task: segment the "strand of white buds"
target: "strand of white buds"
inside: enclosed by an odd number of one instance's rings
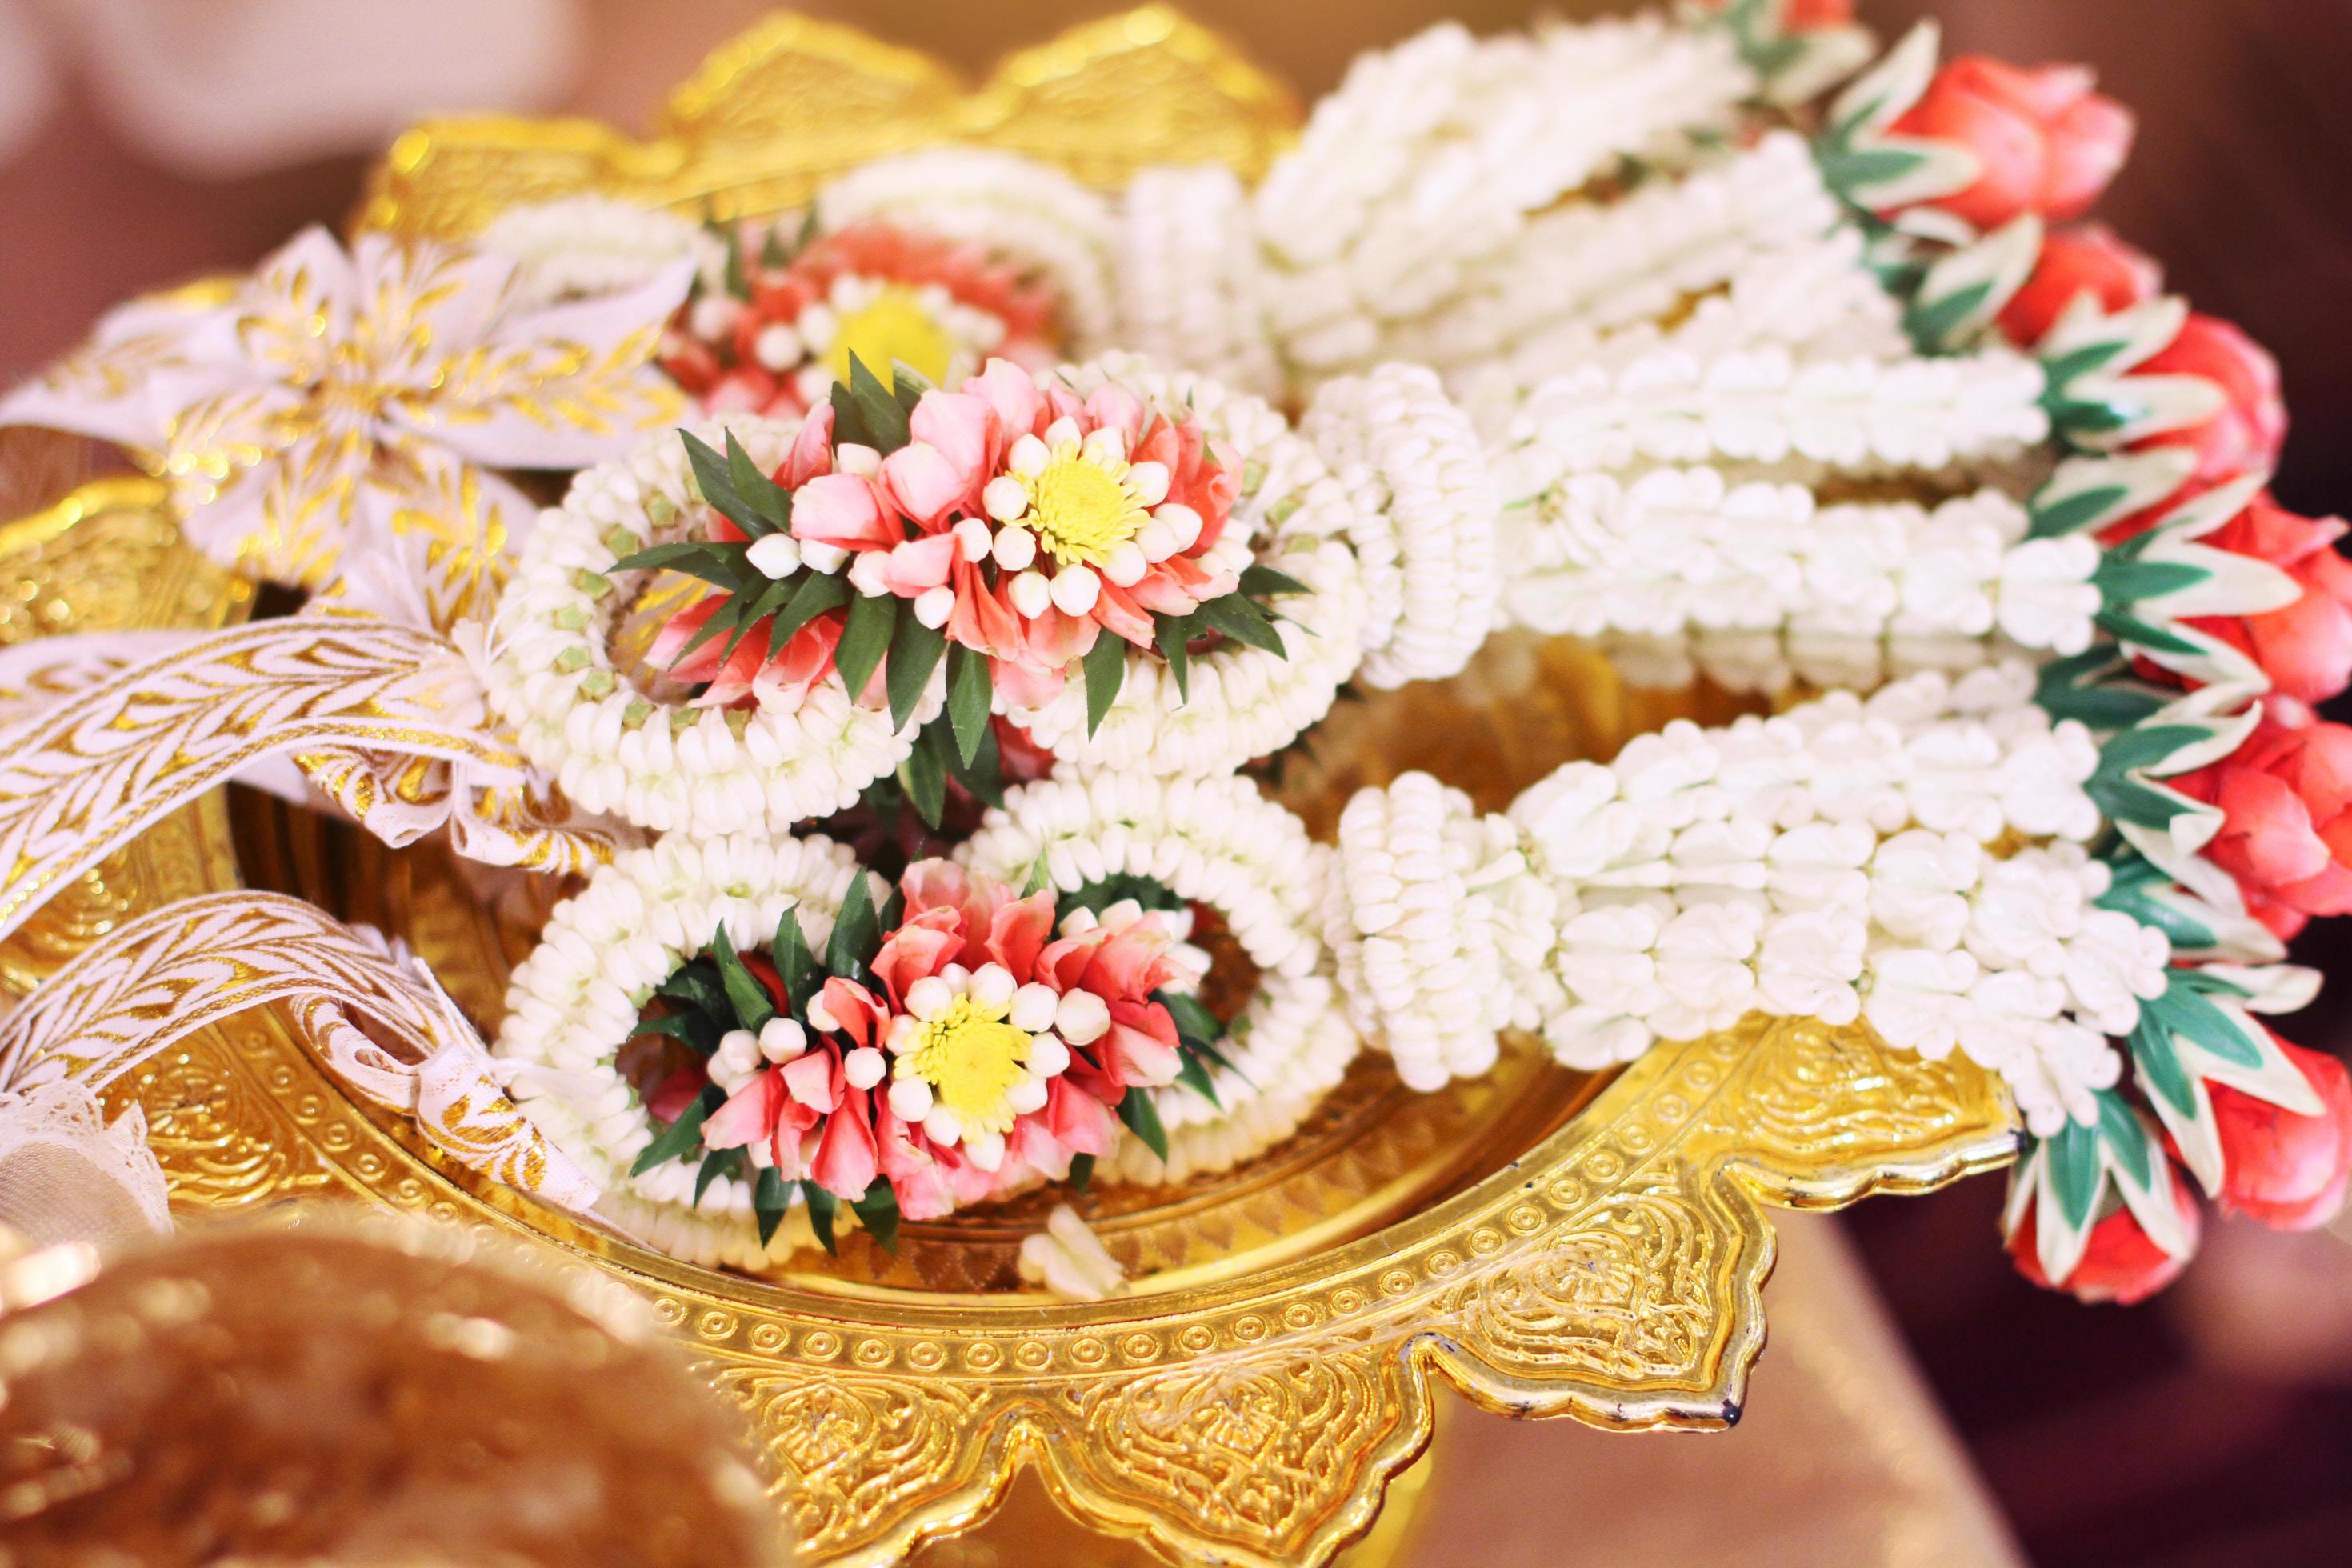
[[[1391,49],[1358,58],[1339,89],[1318,103],[1297,145],[1276,163],[1256,194],[1255,215],[1270,266],[1269,319],[1286,358],[1308,377],[1360,368],[1381,357],[1385,323],[1415,319],[1461,289],[1464,270],[1511,247],[1529,213],[1546,209],[1628,156],[1680,157],[1693,133],[1725,127],[1756,84],[1724,31],[1681,29],[1654,16],[1476,39],[1456,24],[1442,24]]]
[[[579,474],[562,505],[544,512],[499,605],[484,675],[493,710],[514,728],[526,756],[557,777],[570,800],[585,811],[614,814],[652,832],[688,828],[709,836],[762,826],[778,831],[848,806],[865,785],[891,773],[911,750],[913,735],[944,703],[944,679],[937,673],[904,733],[896,732],[887,711],[858,707],[833,670],[794,700],[735,710],[694,707],[658,672],[628,668],[615,659],[612,640],[653,573],[613,571],[623,555],[684,536],[700,507],[684,446],[675,432],[649,438],[625,458]],[[720,447],[730,431],[763,469],[781,462],[795,427],[734,415],[697,432]]]
[[[1580,348],[1606,334],[1683,314],[1694,302],[1730,285],[1757,258],[1813,244],[1842,227],[1843,207],[1823,185],[1809,146],[1794,132],[1778,132],[1680,178],[1654,178],[1615,202],[1576,200],[1532,217],[1508,246],[1465,269],[1460,291],[1418,320],[1395,324],[1382,348],[1401,358],[1429,363],[1449,376],[1479,365],[1525,366],[1530,384],[1577,361],[1541,351],[1564,332]],[[1890,322],[1896,313],[1883,286],[1863,272]]]
[[[1702,677],[1727,691],[1776,695],[1800,685],[1818,690],[1847,689],[1866,692],[1908,676],[1933,670],[1956,677],[1976,668],[2026,658],[2029,651],[2000,636],[1850,636],[1776,629],[1754,631],[1694,631],[1679,635],[1604,634],[1594,641],[1618,676],[1635,688],[1678,691]]]
[[[1079,766],[1187,775],[1225,774],[1250,759],[1281,749],[1328,712],[1336,694],[1362,661],[1365,610],[1360,569],[1349,538],[1358,521],[1349,497],[1311,448],[1268,404],[1203,377],[1161,372],[1123,353],[1059,374],[1082,395],[1112,379],[1165,406],[1189,406],[1221,461],[1239,466],[1243,489],[1223,538],[1202,563],[1235,571],[1259,563],[1295,577],[1309,591],[1272,599],[1284,651],[1279,654],[1228,638],[1190,658],[1184,684],[1160,658],[1130,658],[1118,695],[1090,735],[1084,683],[1074,679],[1041,707],[1006,710],[1041,745]]]
[[[1589,1069],[1634,1058],[1656,1041],[1723,1030],[1755,1012],[1843,1025],[1865,1016],[1894,1044],[1935,1056],[1958,1048],[2010,1080],[2030,1121],[2041,1126],[2091,1112],[2090,1090],[2114,1083],[2121,1064],[2105,1036],[2131,1028],[2140,999],[2162,994],[2169,949],[2161,932],[2092,904],[2106,876],[2074,842],[1997,853],[2014,838],[2081,840],[2097,830],[2101,816],[2083,787],[2097,762],[2095,742],[2078,724],[2053,724],[2032,702],[2032,669],[2021,663],[1952,679],[1922,674],[1864,700],[1843,691],[1770,719],[1751,716],[1710,731],[1682,721],[1631,742],[1612,764],[1570,763],[1525,793],[1506,815],[1479,816],[1466,797],[1417,773],[1358,795],[1345,810],[1326,934],[1359,1024],[1396,1056],[1401,1077],[1419,1089],[1486,1069],[1499,1028],[1537,1026],[1562,1062]]]
[[[1068,1204],[1057,1204],[1049,1213],[1045,1228],[1022,1238],[1016,1267],[1020,1278],[1027,1282],[1043,1285],[1054,1295],[1070,1300],[1101,1300],[1116,1293],[1125,1285],[1123,1271],[1076,1210]]]
[[[1187,365],[1239,391],[1272,398],[1283,390],[1282,372],[1265,326],[1265,277],[1247,193],[1234,173],[1221,166],[1150,168],[1136,175],[1120,201],[1113,271],[1119,311],[1116,340],[1121,346],[1167,363]]]
[[[1389,364],[1318,388],[1299,428],[1354,498],[1356,545],[1369,614],[1360,679],[1378,689],[1455,675],[1480,647],[1496,622],[1501,588],[1496,561],[1497,499],[1478,438],[1465,412],[1444,393],[1434,372],[1414,365]]]
[[[1165,1168],[1149,1153],[1118,1153],[1117,1170],[1143,1180],[1222,1167],[1288,1134],[1309,1104],[1338,1081],[1357,1047],[1330,981],[1322,938],[1322,908],[1332,868],[1331,850],[1310,840],[1299,820],[1242,777],[1165,778],[1139,773],[1102,773],[1083,779],[1058,777],[1017,787],[956,855],[975,872],[1019,888],[1041,867],[1050,886],[1066,894],[1119,875],[1151,879],[1186,900],[1215,910],[1257,973],[1257,988],[1230,1024],[1223,1051],[1232,1066],[1212,1070],[1215,1103],[1180,1083],[1151,1091],[1171,1146]]]
[[[654,989],[687,961],[703,953],[722,926],[738,951],[765,950],[787,910],[793,911],[812,949],[822,952],[853,876],[861,875],[851,850],[824,838],[772,838],[752,833],[701,841],[673,833],[596,869],[580,894],[556,906],[533,952],[514,970],[494,1051],[509,1092],[555,1142],[603,1184],[613,1218],[664,1251],[690,1261],[751,1267],[783,1258],[808,1232],[782,1229],[763,1247],[757,1238],[749,1182],[722,1175],[695,1199],[696,1166],[670,1161],[633,1177],[629,1168],[656,1133],[638,1090],[619,1069],[618,1058]]]
[[[1046,280],[1055,297],[1063,348],[1073,359],[1091,353],[1110,341],[1115,319],[1112,265],[1117,223],[1108,202],[1057,169],[1012,153],[965,147],[934,149],[881,158],[860,165],[823,187],[814,201],[820,227],[828,233],[877,218],[919,235],[971,243],[994,259],[1013,262]]]
[[[583,195],[507,208],[489,223],[475,242],[478,248],[517,263],[512,289],[516,303],[529,309],[626,289],[647,282],[671,265],[699,255],[699,230],[672,213],[604,195]]]
[[[1776,344],[1706,359],[1668,348],[1615,370],[1591,364],[1557,376],[1537,387],[1507,420],[1497,458],[1497,481],[1507,503],[1538,494],[1573,472],[1623,471],[1654,463],[1703,463],[1720,459],[1867,474],[1892,469],[1939,470],[1959,461],[1986,462],[2011,457],[2047,434],[2042,371],[2035,362],[2005,348],[1946,357],[1802,359]]]
[[[1820,505],[1803,486],[1766,480],[1731,483],[1715,468],[1656,468],[1630,481],[1606,473],[1572,474],[1504,518],[1503,554],[1514,563],[1504,599],[1510,620],[1547,635],[1674,637],[1708,632],[1784,632],[1800,640],[1872,644],[1882,638],[1987,638],[1996,632],[2021,647],[2071,656],[2089,646],[2103,597],[2091,580],[2102,555],[2087,534],[2032,540],[2025,507],[1991,488],[1928,507],[1911,501]]]

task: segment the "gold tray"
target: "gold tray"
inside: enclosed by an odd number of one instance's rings
[[[1134,1297],[1081,1306],[1010,1291],[1012,1254],[1045,1197],[907,1228],[896,1258],[849,1237],[842,1257],[761,1281],[681,1265],[615,1241],[447,1164],[401,1125],[352,1101],[271,1013],[203,1032],[114,1086],[114,1100],[143,1106],[179,1211],[191,1218],[353,1198],[528,1237],[590,1259],[646,1294],[714,1387],[743,1410],[772,1489],[811,1560],[879,1565],[988,1516],[1026,1468],[1067,1516],[1169,1555],[1247,1564],[1322,1563],[1370,1527],[1390,1485],[1429,1442],[1437,1380],[1490,1410],[1627,1427],[1720,1427],[1736,1420],[1764,1329],[1758,1294],[1772,1258],[1767,1205],[1832,1207],[1873,1192],[1926,1190],[2012,1156],[2014,1113],[1987,1074],[1888,1051],[1867,1030],[1768,1020],[1655,1051],[1606,1082],[1560,1069],[1522,1048],[1483,1082],[1414,1097],[1367,1062],[1293,1140],[1238,1170],[1166,1190],[1101,1187],[1087,1202],[1104,1241],[1142,1284]],[[752,212],[798,200],[823,174],[880,150],[965,135],[1058,159],[1099,180],[1190,150],[1255,172],[1296,121],[1289,94],[1174,13],[1152,6],[1013,58],[989,86],[967,95],[940,66],[837,27],[779,17],[717,54],[647,143],[570,122],[442,121],[404,137],[373,184],[364,219],[405,231],[460,232],[511,200],[600,186]],[[232,793],[179,813],[60,899],[0,952],[0,985],[16,993],[131,911],[243,882],[285,888],[406,935],[485,1028],[551,889],[526,882],[488,901],[470,874],[431,848],[393,853],[350,831]],[[1720,693],[1632,693],[1592,655],[1570,646],[1500,639],[1463,679],[1343,708],[1283,793],[1320,827],[1352,788],[1424,765],[1495,806],[1544,771],[1679,716],[1725,717]],[[0,643],[51,631],[223,623],[248,613],[249,596],[180,545],[158,485],[105,480],[0,530]],[[1052,1513],[1028,1485],[1012,1501],[1033,1532]],[[812,116],[810,82],[824,82],[829,112]]]

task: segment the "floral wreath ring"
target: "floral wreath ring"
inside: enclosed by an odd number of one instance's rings
[[[705,487],[679,437],[667,433],[579,476],[561,505],[544,513],[500,602],[483,680],[494,711],[514,726],[520,747],[535,764],[555,774],[570,800],[589,812],[612,813],[654,833],[689,827],[707,836],[764,827],[778,831],[844,809],[909,755],[915,732],[940,710],[945,690],[935,674],[914,705],[909,723],[855,700],[829,657],[813,658],[790,685],[762,683],[751,706],[698,705],[650,688],[615,660],[613,639],[656,571],[618,565],[644,550],[683,542],[705,504]],[[707,449],[734,446],[764,469],[782,463],[796,426],[738,415],[689,434]]]

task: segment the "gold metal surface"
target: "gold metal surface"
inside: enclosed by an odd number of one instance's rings
[[[803,203],[824,178],[876,156],[954,142],[992,147],[1044,158],[1091,184],[1109,188],[1152,163],[1222,163],[1255,178],[1290,138],[1301,116],[1295,95],[1216,36],[1167,5],[1152,5],[1076,26],[1046,43],[1009,56],[977,90],[928,55],[883,43],[854,28],[781,11],[715,53],[670,99],[654,135],[642,142],[593,121],[478,116],[431,121],[401,137],[373,177],[360,216],[361,226],[444,238],[473,233],[508,205],[594,191],[721,217],[762,215]]]
[[[813,1560],[877,1565],[975,1524],[1021,1483],[1094,1529],[1173,1556],[1242,1564],[1321,1563],[1370,1527],[1390,1485],[1429,1441],[1434,1384],[1447,1383],[1486,1408],[1622,1427],[1723,1426],[1736,1417],[1764,1331],[1758,1293],[1772,1258],[1767,1205],[1834,1206],[1874,1191],[1919,1191],[2010,1158],[2015,1122],[1996,1081],[1969,1066],[1888,1052],[1868,1030],[1759,1019],[1710,1038],[1660,1047],[1605,1083],[1516,1050],[1488,1080],[1423,1098],[1366,1063],[1294,1140],[1236,1171],[1163,1192],[1102,1187],[1088,1198],[1107,1246],[1146,1281],[1133,1297],[1080,1306],[1011,1290],[1011,1254],[1045,1197],[908,1229],[895,1260],[851,1239],[840,1262],[758,1281],[659,1258],[452,1169],[405,1129],[361,1107],[267,1014],[197,1035],[116,1085],[114,1100],[143,1106],[178,1208],[190,1217],[325,1199],[356,1200],[530,1238],[601,1267],[642,1293],[751,1424],[777,1504]],[[933,62],[834,26],[780,16],[715,56],[646,143],[578,122],[443,121],[403,138],[373,184],[363,221],[409,233],[462,233],[511,202],[593,187],[741,212],[800,201],[823,175],[877,152],[961,137],[1038,153],[1105,183],[1150,161],[1220,159],[1255,174],[1297,121],[1290,96],[1171,11],[1149,6],[1016,57],[972,95]],[[394,854],[341,827],[215,796],[164,823],[0,951],[0,984],[16,991],[129,910],[254,877],[405,934],[486,1030],[554,889],[416,850]],[[1633,693],[1595,656],[1568,645],[1502,638],[1460,679],[1345,706],[1283,773],[1282,795],[1323,830],[1349,789],[1424,765],[1496,806],[1544,771],[1679,716],[1727,717],[1720,693]],[[83,490],[76,517],[0,526],[0,638],[68,628],[215,623],[247,608],[226,582],[173,546],[158,492]]]

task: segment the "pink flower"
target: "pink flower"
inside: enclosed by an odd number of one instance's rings
[[[2046,237],[2033,272],[1999,316],[2000,329],[2011,341],[2024,348],[2038,344],[2074,299],[2087,294],[2096,300],[2102,311],[2110,315],[2155,297],[2161,288],[2162,273],[2154,259],[2119,239],[2103,225],[2053,231]]]
[[[2030,1209],[2007,1247],[2020,1273],[2038,1287],[2062,1289],[2087,1302],[2132,1305],[2165,1288],[2178,1277],[2193,1250],[2200,1227],[2200,1211],[2189,1188],[2168,1161],[2164,1167],[2172,1197],[2181,1215],[2191,1245],[2178,1258],[2166,1252],[2150,1238],[2130,1209],[2120,1205],[2094,1226],[2084,1256],[2065,1279],[2053,1284],[2043,1273],[2037,1253],[2037,1215]]]
[[[1237,575],[1213,554],[1238,494],[1238,477],[1213,459],[1190,411],[1157,409],[1116,383],[1083,397],[999,358],[955,392],[925,392],[909,417],[910,442],[885,457],[876,475],[831,474],[809,481],[794,499],[794,536],[856,552],[850,578],[861,592],[911,599],[918,616],[958,643],[990,656],[998,687],[1018,702],[1044,701],[1106,630],[1141,648],[1153,646],[1155,613],[1180,616],[1237,588]]]
[[[2302,589],[2301,598],[2279,609],[2242,617],[2204,617],[2189,623],[2245,652],[2269,677],[2276,691],[2308,705],[2325,701],[2352,686],[2352,566],[2335,546],[2347,530],[2342,519],[2307,519],[2280,508],[2265,496],[2254,500],[2242,513],[2203,539],[2203,544],[2266,562],[2292,576]]]
[[[2288,420],[2274,358],[2233,324],[2207,315],[2191,314],[2172,343],[2135,368],[2133,374],[2198,376],[2214,384],[2224,395],[2223,408],[2200,424],[2148,437],[2137,444],[2140,447],[2179,446],[2190,449],[2199,460],[2194,479],[2210,482],[2274,468],[2285,439]]]
[[[2273,699],[2254,731],[2231,757],[2167,782],[2182,794],[2221,808],[2225,821],[2205,853],[2237,880],[2250,911],[2283,939],[2294,937],[2311,916],[2352,912],[2352,728],[2311,718],[2299,703]]]
[[[2324,1108],[2318,1115],[2301,1115],[2220,1083],[2208,1084],[2224,1159],[2225,1184],[2219,1201],[2226,1211],[2248,1215],[2277,1228],[2304,1231],[2327,1223],[2342,1209],[2352,1177],[2352,1076],[2336,1058],[2280,1040],[2276,1041],[2320,1097]]]
[[[2093,91],[2094,76],[2082,66],[2050,66],[2027,69],[1982,57],[1963,57],[1944,67],[1916,103],[1889,127],[1891,133],[1956,144],[1975,156],[1980,175],[1969,188],[1930,203],[1984,230],[1991,230],[2029,211],[2059,221],[2079,216],[2090,207],[2122,166],[2134,136],[2134,118],[2122,106]]]

